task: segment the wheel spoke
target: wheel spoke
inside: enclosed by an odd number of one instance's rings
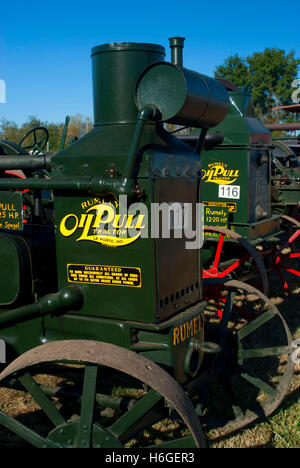
[[[286,248],[292,244],[297,238],[300,234],[300,229],[299,229],[295,232],[294,232],[284,244],[281,248],[280,251],[281,252]]]
[[[21,423],[15,419],[12,418],[6,414],[0,411],[0,423],[5,427],[13,432],[29,443],[38,448],[59,448],[59,446],[53,442],[49,440],[44,438]]]
[[[240,406],[236,405],[232,405],[232,409],[234,416],[235,414],[236,419],[238,419],[242,420],[245,416],[245,415]]]
[[[213,267],[217,269],[217,268],[219,264],[221,253],[223,247],[224,239],[224,235],[220,235],[217,248],[215,257],[213,265]]]
[[[284,354],[289,354],[291,350],[289,346],[281,346],[277,347],[273,347],[265,348],[254,349],[240,350],[238,354],[239,358],[239,360],[242,359],[257,358],[274,356],[278,356]]]
[[[239,259],[230,266],[223,271],[220,275],[221,278],[224,278],[230,273],[241,265],[243,259]]]
[[[179,439],[169,440],[171,441],[165,441],[159,444],[149,446],[147,449],[151,449],[172,448],[183,448],[181,447],[188,448],[195,448],[196,446],[193,437],[189,436]]]
[[[300,253],[293,253],[289,255],[289,258],[300,258]]]
[[[0,380],[5,379],[13,384],[14,380],[11,376],[21,372],[26,372],[28,368],[32,369],[34,365],[49,366],[49,362],[62,364],[58,372],[54,372],[54,376],[66,373],[67,381],[61,399],[68,398],[70,404],[63,405],[66,422],[49,431],[49,424],[39,420],[37,416],[33,422],[37,427],[38,434],[47,431],[48,435],[46,440],[41,436],[34,437],[36,433],[25,427],[0,411],[0,425],[3,419],[4,425],[34,445],[38,446],[65,447],[83,447],[87,446],[120,448],[138,434],[142,436],[145,429],[171,416],[171,411],[185,424],[197,447],[204,447],[204,439],[199,418],[185,390],[164,370],[160,366],[136,353],[109,343],[90,340],[62,340],[43,344],[26,352],[17,358],[6,367],[0,375]],[[126,413],[118,403],[116,411],[105,414],[94,411],[96,390],[97,370],[100,366],[103,371],[103,375],[107,375],[105,386],[106,396],[109,400],[113,399],[115,379],[119,378],[117,374],[111,379],[111,372],[119,372],[126,377],[130,377],[130,386],[135,393],[146,385],[149,392],[143,391],[142,395]],[[76,386],[78,373],[82,374],[82,363],[86,363],[82,394]],[[153,443],[146,437],[138,437],[136,444],[144,447]],[[57,397],[57,387],[51,393]],[[76,412],[79,404],[81,405],[80,413]],[[72,392],[72,398],[68,392],[69,387]],[[50,369],[46,366],[46,375]],[[108,404],[107,408],[116,408]],[[81,364],[78,370],[76,363]],[[68,380],[75,382],[69,385]],[[72,404],[76,403],[76,410]],[[81,416],[74,415],[74,411]],[[182,446],[179,440],[178,447]],[[121,386],[123,381],[121,377]]]
[[[87,365],[85,369],[84,383],[83,388],[82,401],[78,433],[77,448],[89,448],[91,441],[93,418],[93,414],[95,402],[97,375],[98,367],[96,366]]]
[[[275,270],[277,273],[283,285],[284,290],[288,292],[290,295],[290,290],[286,280],[285,279],[279,267],[276,267]]]
[[[261,326],[266,323],[276,315],[276,311],[275,313],[274,310],[269,310],[264,313],[241,329],[237,332],[239,339],[241,340],[247,336]]]
[[[272,387],[260,378],[257,378],[247,373],[242,373],[241,376],[243,378],[247,381],[252,384],[259,389],[263,391],[272,397],[277,398],[278,394],[277,390]]]
[[[227,332],[228,323],[230,318],[233,307],[234,299],[236,295],[236,292],[232,290],[229,290],[228,293],[220,324],[220,346],[222,346],[226,338]]]
[[[300,229],[299,229],[289,238],[288,243],[289,244],[291,244],[300,234]]]
[[[300,272],[294,269],[286,268],[286,271],[296,276],[299,276],[300,278]]]
[[[144,396],[129,410],[114,423],[109,427],[110,432],[117,438],[122,438],[129,428],[130,428],[142,418],[145,417],[146,413],[154,407],[162,398],[160,394],[155,391],[151,389],[148,393]]]
[[[62,415],[57,409],[54,404],[46,395],[41,389],[39,385],[37,384],[29,373],[28,371],[21,376],[17,378],[23,386],[31,395],[36,402],[51,421],[55,426],[57,426],[66,423]]]

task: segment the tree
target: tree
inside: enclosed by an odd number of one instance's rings
[[[215,72],[215,78],[222,78],[227,80],[233,83],[238,87],[242,88],[243,87],[249,87],[250,83],[249,82],[249,71],[248,66],[245,60],[237,55],[227,57],[223,65],[218,66]]]
[[[19,135],[20,135],[20,131],[16,123],[12,121],[10,121],[6,119],[2,119],[0,122],[0,138],[3,139],[8,140],[6,141],[16,142],[20,140]]]
[[[242,58],[237,55],[228,57],[225,61],[223,65],[218,66],[215,71],[215,77],[226,79],[233,82],[237,87],[250,87],[255,107],[259,115],[270,115],[272,107],[291,104],[292,102],[291,97],[293,89],[292,84],[293,80],[297,77],[298,67],[300,60],[294,57],[294,50],[287,53],[283,49],[267,48],[262,52],[256,52],[246,58]]]
[[[90,119],[86,118],[81,114],[75,114],[77,115],[71,117],[70,122],[68,128],[68,139],[70,139],[76,137],[80,138],[82,136],[86,133],[91,130],[92,126]]]
[[[15,122],[4,119],[0,120],[0,139],[2,139],[13,142],[18,144],[26,133],[35,127],[47,127],[49,134],[49,147],[51,152],[55,152],[59,150],[60,145],[60,141],[64,126],[63,122],[59,124],[44,122],[34,116],[29,116],[26,122],[19,127]],[[71,117],[68,129],[67,138],[67,145],[71,138],[77,137],[79,138],[92,129],[92,124],[90,119],[86,118],[80,114]]]

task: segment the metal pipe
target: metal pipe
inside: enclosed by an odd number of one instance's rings
[[[293,123],[279,123],[265,124],[265,127],[272,131],[287,130],[300,130],[300,122],[297,122]]]
[[[127,179],[132,178],[136,164],[137,155],[140,145],[141,138],[143,133],[145,122],[155,120],[156,116],[158,116],[158,109],[154,106],[150,104],[145,106],[139,111],[137,119],[137,123],[135,131],[129,151],[126,168],[125,169],[124,178]]]
[[[171,51],[171,63],[178,66],[182,67],[183,65],[183,50],[185,38],[181,37],[170,37],[169,40]]]
[[[61,138],[59,150],[62,151],[64,149],[67,135],[69,122],[70,122],[70,116],[66,116],[65,122]]]
[[[16,321],[18,322],[31,319],[43,315],[50,315],[59,312],[65,313],[71,310],[79,310],[82,306],[84,297],[81,288],[78,286],[73,285],[63,289],[57,293],[47,295],[41,298],[38,302],[30,304],[5,312],[1,312],[0,317],[0,324],[5,326],[9,323]]]
[[[35,169],[50,169],[51,163],[51,156],[49,155],[38,156],[24,155],[3,155],[0,159],[0,169],[5,170],[16,169],[14,170],[30,169],[34,170]]]
[[[63,190],[74,190],[91,191],[91,178],[83,178],[74,180],[66,179],[36,179],[32,178],[24,179],[18,179],[2,178],[0,181],[0,189],[31,189],[29,188],[35,189],[56,190],[54,189]]]
[[[205,129],[203,128],[200,133],[199,136],[196,146],[196,147],[194,151],[197,155],[200,155],[204,145],[205,139],[207,133],[207,129]]]

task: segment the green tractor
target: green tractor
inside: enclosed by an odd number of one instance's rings
[[[209,133],[202,155],[203,162],[202,173],[202,195],[205,206],[205,243],[203,251],[204,278],[222,278],[228,277],[248,282],[268,294],[268,274],[274,270],[278,274],[286,292],[290,293],[288,279],[290,275],[300,277],[299,246],[300,225],[299,220],[294,218],[299,202],[300,165],[292,150],[282,143],[271,140],[271,133],[256,117],[250,91],[238,89],[232,83],[222,80],[230,95],[230,107],[226,118],[214,129],[214,133]],[[193,129],[189,135],[181,137],[183,141],[195,147],[199,131]],[[286,158],[281,158],[284,151]],[[290,167],[283,167],[284,162]]]
[[[226,278],[219,282],[225,292],[221,306],[204,300],[202,274],[203,250],[197,241],[203,181],[201,152],[207,130],[221,123],[227,113],[229,101],[226,89],[218,81],[182,67],[182,38],[171,38],[172,63],[164,61],[165,51],[160,45],[123,42],[100,45],[92,50],[94,106],[94,128],[82,138],[53,155],[41,153],[42,147],[30,154],[24,148],[1,141],[0,170],[5,171],[23,171],[25,179],[7,174],[0,179],[0,328],[1,386],[7,392],[19,391],[23,394],[21,415],[11,404],[0,406],[0,437],[4,445],[24,446],[25,442],[37,447],[56,448],[120,448],[125,447],[184,448],[204,446],[203,428],[224,435],[270,414],[278,407],[288,391],[293,373],[291,333],[276,307],[261,292],[246,284]],[[165,129],[165,123],[201,128],[196,152]],[[49,207],[49,191],[53,205],[52,223],[45,212]],[[25,189],[31,215],[24,218]],[[252,319],[238,317],[241,307],[251,315]],[[158,206],[164,212],[152,217],[152,210]],[[158,222],[162,217],[169,235]],[[275,216],[271,224],[278,225]],[[6,430],[13,432],[9,439]]]

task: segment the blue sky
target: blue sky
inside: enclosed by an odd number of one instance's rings
[[[298,2],[266,1],[255,1],[245,2],[232,0],[228,1],[151,1],[85,1],[53,0],[46,2],[36,1],[2,0],[0,4],[1,27],[0,32],[0,78],[6,82],[6,104],[0,104],[0,116],[22,124],[30,114],[49,122],[61,122],[67,114],[73,115],[77,113],[92,117],[91,68],[90,51],[92,47],[103,43],[120,41],[157,43],[166,47],[169,60],[168,37],[178,35],[186,37],[184,53],[184,66],[212,76],[215,67],[230,55],[237,53],[244,57],[256,51],[263,51],[265,47],[275,47],[295,51],[296,57],[300,57],[299,19],[300,7]]]

